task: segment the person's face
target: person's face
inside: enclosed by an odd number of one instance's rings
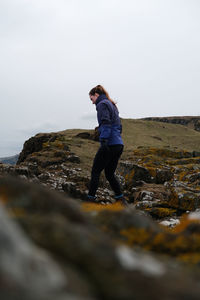
[[[95,95],[91,95],[89,96],[91,101],[92,101],[93,104],[95,104],[97,99],[99,96],[99,94],[97,93],[93,94]]]

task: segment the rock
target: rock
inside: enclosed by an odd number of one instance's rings
[[[175,226],[180,224],[180,220],[179,219],[169,218],[171,219],[165,220],[160,222],[161,225],[172,228],[175,227]]]
[[[21,272],[21,265],[17,265],[18,257],[22,253],[22,261],[26,257],[27,268],[22,268],[22,274],[29,271],[39,275],[28,276],[30,284],[27,285],[27,280],[22,281],[28,290],[28,294],[22,294],[23,290],[19,292],[15,287],[16,298],[10,296],[7,292],[5,283],[0,286],[0,290],[7,296],[6,300],[39,300],[56,299],[60,300],[69,299],[116,299],[120,300],[137,299],[159,300],[162,293],[162,299],[180,300],[184,298],[198,300],[200,291],[198,272],[193,272],[169,257],[169,255],[176,256],[186,253],[193,254],[199,247],[198,231],[192,236],[186,233],[187,225],[182,232],[173,234],[166,231],[142,212],[138,212],[131,208],[124,209],[116,212],[105,210],[92,215],[82,213],[75,202],[64,195],[44,189],[40,186],[19,180],[15,178],[0,178],[0,197],[10,215],[23,229],[35,245],[33,249],[43,248],[43,253],[49,253],[57,262],[52,262],[54,269],[48,259],[48,265],[43,262],[41,268],[41,259],[38,268],[29,263],[28,251],[18,252],[9,259],[10,274],[16,269],[11,267],[17,266],[15,275]],[[6,246],[12,252],[15,247],[22,248],[23,243],[17,234],[13,236],[14,242]],[[0,217],[0,235],[4,227],[1,224],[4,219]],[[4,239],[0,239],[5,248],[6,244]],[[156,254],[166,253],[165,258]],[[41,273],[46,275],[40,281]],[[0,265],[5,265],[3,258]],[[153,251],[147,253],[144,249]],[[8,255],[7,250],[4,255]]]
[[[0,289],[1,299],[22,299],[26,300],[39,299],[60,299],[64,296],[68,295],[63,292],[67,287],[67,279],[61,269],[45,251],[38,248],[29,240],[15,223],[9,219],[1,204],[0,206],[0,281]]]
[[[78,134],[75,136],[85,139],[91,139],[91,134],[88,132],[82,132]]]
[[[63,197],[55,192],[43,188],[37,184],[30,184],[27,182],[11,177],[4,177],[0,179],[0,193],[1,201],[5,202],[7,208],[12,211],[22,210],[24,214],[27,213],[35,214],[40,213],[55,213],[55,214],[59,213],[72,220],[83,223],[87,223],[87,219],[83,216],[77,208],[77,203],[68,197]]]
[[[173,208],[176,208],[185,212],[187,211],[191,211],[195,210],[200,207],[200,191],[191,191],[187,189],[187,186],[184,190],[184,186],[182,187],[176,187],[171,189],[171,193],[169,201],[169,205]]]
[[[156,170],[155,183],[159,184],[163,184],[167,181],[169,181],[173,178],[173,174],[171,170],[169,168],[167,169],[165,168],[161,169],[157,168]]]
[[[122,245],[117,247],[116,251],[120,261],[123,267],[129,270],[138,270],[138,271],[151,276],[163,276],[166,272],[165,265],[151,256],[147,254],[142,254],[138,252],[132,250],[128,247]]]
[[[118,170],[120,173],[125,179],[126,185],[129,186],[137,186],[137,182],[143,180],[141,181],[147,182],[151,182],[152,180],[152,178],[148,170],[148,169],[145,168],[141,166],[134,164],[131,163],[127,161],[123,161],[125,162],[120,162],[120,167],[119,165]]]
[[[200,178],[200,172],[196,172],[198,173],[192,174],[187,176],[188,181],[191,183],[193,183],[198,180],[199,182]]]
[[[23,149],[19,156],[17,164],[21,163],[22,162],[26,159],[28,155],[34,152],[38,152],[42,149],[43,145],[43,143],[47,142],[50,138],[52,142],[52,137],[53,139],[55,138],[56,140],[56,135],[52,136],[52,134],[38,134],[34,137],[32,137],[24,143]]]
[[[80,158],[76,155],[70,155],[67,157],[67,161],[69,161],[75,163],[80,163]]]

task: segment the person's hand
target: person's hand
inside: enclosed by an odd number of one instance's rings
[[[103,139],[100,141],[101,145],[101,150],[105,150],[103,151],[107,150],[105,151],[109,150],[108,144],[108,140],[107,139]]]

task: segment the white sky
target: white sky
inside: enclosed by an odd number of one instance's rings
[[[62,130],[70,128],[93,128],[97,125],[95,107],[91,103],[88,96],[88,91],[97,84],[102,84],[108,91],[113,99],[117,101],[121,118],[138,118],[152,116],[200,115],[199,101],[200,95],[200,0],[63,0],[0,0],[0,107],[1,111],[0,126],[0,157],[18,153],[21,149],[24,141],[39,132],[45,132]]]

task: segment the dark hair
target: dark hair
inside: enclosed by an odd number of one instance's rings
[[[107,99],[114,105],[116,106],[116,102],[111,99],[108,93],[103,86],[99,85],[97,85],[97,86],[91,89],[89,93],[89,95],[95,95],[95,93],[96,93],[100,94],[98,95],[105,94]]]

